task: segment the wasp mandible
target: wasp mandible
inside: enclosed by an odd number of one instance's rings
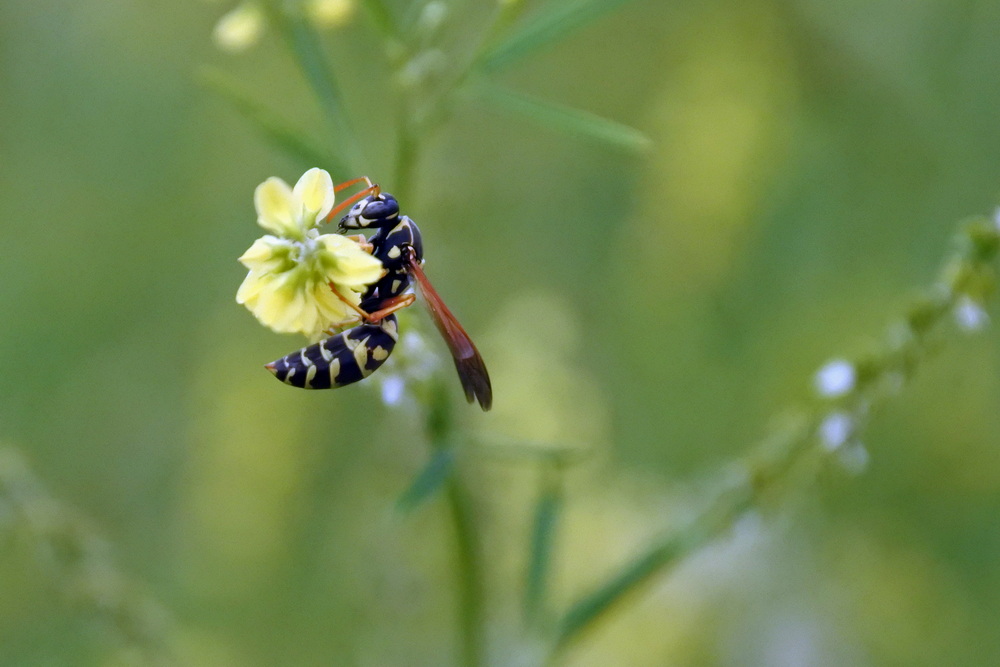
[[[365,176],[335,186],[335,193],[365,181],[366,187],[333,209],[327,218],[328,222],[350,205],[349,210],[339,222],[339,231],[374,229],[374,233],[366,239],[362,236],[359,240],[383,265],[386,273],[362,295],[359,306],[348,305],[358,313],[361,323],[265,365],[279,380],[293,386],[308,389],[336,388],[354,383],[372,374],[385,362],[398,340],[398,322],[394,312],[413,303],[415,296],[409,290],[412,278],[420,289],[435,324],[448,346],[468,402],[477,401],[485,412],[492,405],[492,390],[489,375],[482,358],[471,339],[440,297],[422,269],[423,245],[419,228],[408,216],[400,215],[398,201]],[[344,299],[330,284],[338,298]]]

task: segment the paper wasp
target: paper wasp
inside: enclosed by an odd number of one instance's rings
[[[398,339],[398,322],[394,312],[413,303],[415,296],[409,290],[412,278],[420,289],[435,324],[448,346],[467,399],[470,403],[476,400],[484,411],[490,409],[492,402],[491,382],[485,365],[475,345],[433,287],[423,270],[423,244],[419,228],[407,215],[400,216],[398,202],[365,177],[339,184],[333,189],[337,192],[363,181],[368,185],[333,209],[327,218],[328,222],[347,207],[351,207],[339,222],[339,231],[373,229],[375,233],[362,242],[383,265],[385,274],[362,295],[359,306],[348,305],[358,313],[361,322],[326,339],[285,356],[265,366],[280,380],[296,387],[311,389],[336,388],[359,381],[377,370],[390,355]],[[338,298],[344,299],[330,284]]]

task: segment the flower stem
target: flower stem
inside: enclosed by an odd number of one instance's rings
[[[533,630],[539,627],[547,609],[548,583],[557,526],[562,508],[564,496],[564,488],[562,464],[557,460],[544,462],[539,483],[539,496],[536,503],[530,541],[530,548],[524,596],[524,612],[526,627]]]
[[[459,478],[453,474],[446,487],[446,497],[455,533],[456,559],[456,578],[457,582],[461,664],[467,667],[475,667],[483,663],[484,648],[483,617],[482,564],[476,530],[476,522],[468,494]]]
[[[459,476],[460,469],[456,467],[445,483],[445,498],[454,533],[455,557],[454,567],[457,601],[457,617],[459,628],[459,663],[465,667],[477,667],[484,664],[483,608],[484,604],[483,567],[477,521],[469,492]],[[433,388],[429,403],[426,423],[431,445],[436,451],[455,447],[456,430],[451,401],[445,384],[439,381]]]
[[[412,131],[409,120],[402,117],[398,125],[396,162],[395,169],[395,178],[392,186],[396,197],[402,201],[409,200],[412,193],[414,171],[419,157],[419,141]]]

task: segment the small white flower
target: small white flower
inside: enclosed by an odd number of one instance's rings
[[[818,434],[824,448],[831,452],[840,448],[854,435],[856,427],[855,419],[846,412],[835,412],[828,415],[820,424],[818,428]]]
[[[853,364],[847,360],[839,359],[828,362],[816,373],[814,381],[817,390],[822,397],[835,398],[843,396],[851,392],[855,387],[857,378],[856,370]]]
[[[954,309],[953,315],[959,327],[968,332],[974,332],[979,331],[986,327],[989,323],[989,316],[982,306],[968,296],[964,296],[959,300]]]
[[[399,404],[404,397],[405,387],[405,381],[401,376],[394,374],[388,374],[381,377],[381,393],[382,401],[388,406],[394,406]]]
[[[424,33],[429,34],[436,32],[442,25],[448,17],[449,9],[446,3],[436,0],[431,0],[422,9],[416,23],[416,29]]]
[[[427,343],[425,339],[418,331],[408,330],[401,338],[399,346],[401,353],[399,357],[405,360],[404,374],[416,380],[424,380],[432,376],[439,367],[442,359]]]

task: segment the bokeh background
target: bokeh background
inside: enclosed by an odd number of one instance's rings
[[[936,272],[958,219],[992,210],[1000,195],[1000,4],[986,0],[714,0],[706,2],[636,0],[511,68],[501,79],[512,88],[617,120],[645,132],[653,147],[640,154],[545,128],[470,97],[425,145],[407,212],[424,228],[429,274],[478,343],[494,375],[495,411],[459,407],[464,431],[484,440],[522,438],[578,447],[587,454],[567,472],[567,507],[558,533],[553,606],[563,607],[697,504],[703,486],[769,430],[775,415],[809,397],[813,372],[829,359],[862,350]],[[0,665],[121,665],[120,632],[99,612],[102,576],[112,589],[124,578],[158,608],[154,630],[184,665],[445,665],[457,662],[453,541],[443,504],[434,499],[401,517],[394,504],[429,457],[422,427],[408,408],[383,406],[374,382],[334,392],[297,392],[272,380],[260,366],[302,343],[264,330],[233,299],[244,270],[235,260],[256,236],[252,188],[271,174],[293,181],[308,166],[282,155],[197,80],[202,66],[219,67],[299,125],[321,122],[312,99],[282,45],[269,37],[241,56],[221,54],[209,36],[228,3],[8,0],[0,5],[0,200],[2,207],[0,434],[13,476],[12,450],[33,470],[38,517],[69,514],[107,547],[85,592],[58,565],[75,555],[41,551],[7,500],[0,504]],[[604,621],[561,658],[572,665],[992,665],[1000,663],[1000,375],[997,332],[952,337],[863,436],[870,458],[863,475],[833,474],[691,559]],[[491,664],[532,664],[533,648],[520,631],[519,597],[538,471],[532,460],[484,455],[464,460],[484,538]],[[390,189],[396,94],[381,46],[362,12],[324,38],[365,145],[367,172]],[[486,7],[455,2],[449,31],[477,30]]]

